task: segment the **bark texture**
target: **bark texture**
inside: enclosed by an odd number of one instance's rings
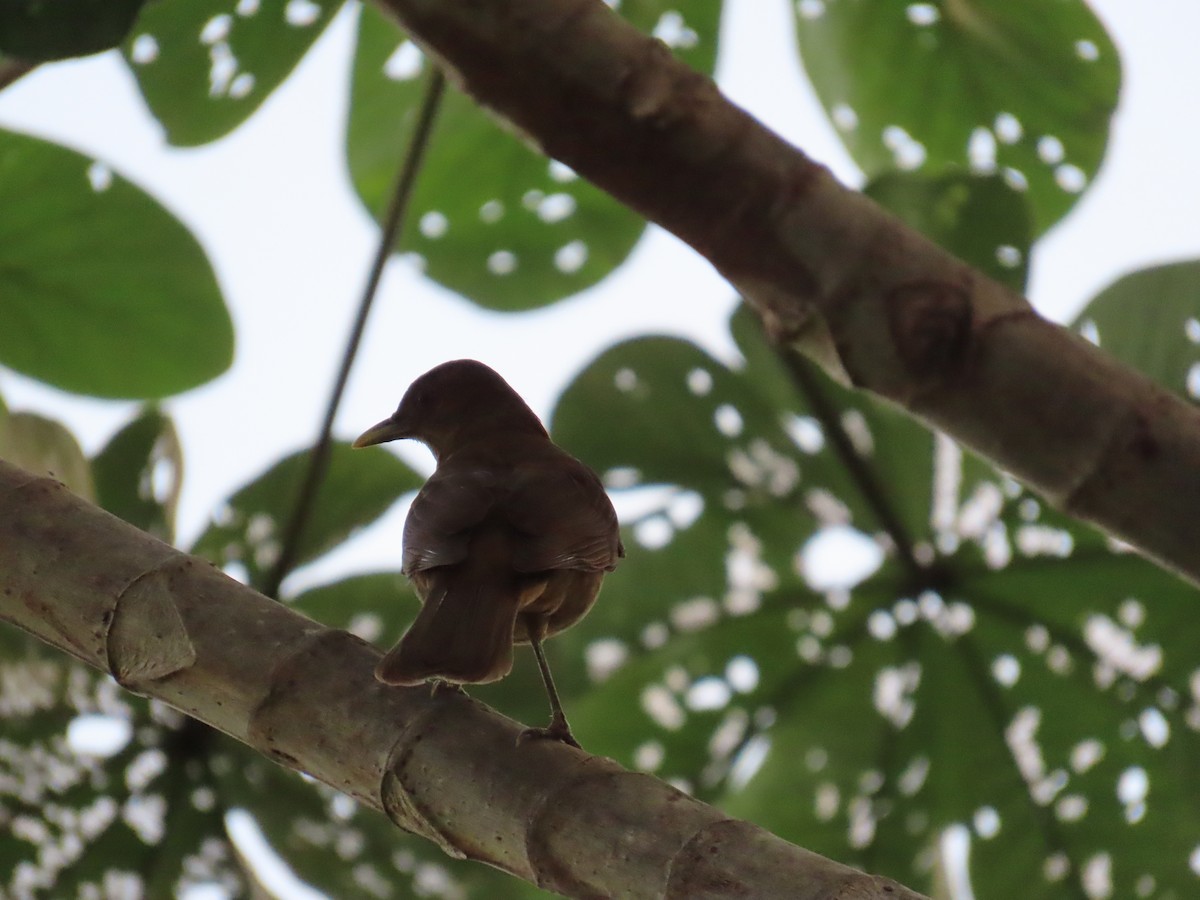
[[[626,771],[612,761],[551,741],[515,742],[522,726],[458,692],[381,686],[372,676],[380,651],[347,632],[329,629],[227,577],[208,562],[179,552],[79,498],[53,479],[33,475],[0,461],[0,617],[111,676],[132,692],[155,697],[257,749],[279,763],[307,774],[388,815],[398,826],[437,842],[449,855],[483,861],[562,895],[586,898],[880,898],[914,900],[920,896],[888,880],[858,872],[791,844],[750,823],[733,819],[650,776]]]
[[[674,59],[664,45],[632,28],[598,0],[378,0],[469,94],[519,129],[531,143],[695,247],[751,302],[773,337],[808,354],[835,377],[876,393],[977,451],[1043,494],[1052,504],[1111,533],[1200,585],[1200,532],[1194,512],[1200,505],[1200,411],[1066,330],[1042,318],[1020,297],[953,257],[856,192],[724,98],[711,81]]]

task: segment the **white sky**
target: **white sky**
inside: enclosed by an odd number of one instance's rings
[[[235,367],[215,382],[168,402],[183,436],[187,465],[180,519],[182,543],[197,536],[217,502],[285,453],[308,444],[315,434],[372,253],[376,231],[350,190],[341,149],[354,21],[343,13],[292,77],[243,128],[213,146],[184,151],[169,150],[115,53],[42,68],[0,94],[0,125],[52,138],[103,159],[153,193],[195,230],[214,261],[236,324],[237,352]],[[544,416],[561,388],[598,351],[620,337],[652,330],[692,337],[723,356],[732,353],[724,325],[734,294],[706,263],[670,236],[653,229],[628,265],[598,288],[547,310],[513,317],[486,313],[422,280],[403,264],[391,263],[337,426],[344,439],[391,412],[410,379],[443,360],[471,355],[494,365]],[[1124,57],[1125,81],[1109,155],[1097,181],[1071,216],[1040,243],[1034,261],[1031,297],[1042,312],[1062,321],[1119,274],[1158,262],[1200,255],[1200,107],[1195,95],[1200,83],[1200,4],[1193,0],[1095,0]],[[729,95],[844,178],[857,184],[858,176],[827,124],[796,62],[786,0],[739,0],[727,15],[719,79]],[[2,370],[0,391],[10,405],[63,418],[92,452],[131,414],[132,404],[74,399]],[[394,567],[399,563],[400,511],[394,512],[324,570]]]

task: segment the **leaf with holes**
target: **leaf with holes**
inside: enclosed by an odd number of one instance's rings
[[[424,479],[405,463],[382,448],[353,449],[346,443],[333,443],[325,476],[318,490],[292,564],[298,567],[331,550],[381,515],[401,496],[420,487]],[[293,513],[310,454],[301,452],[288,456],[233,495],[191,550],[221,565],[236,564],[245,567],[248,585],[259,585],[278,558],[283,533]]]
[[[1194,401],[1200,400],[1200,261],[1184,261],[1144,269],[1122,277],[1099,293],[1076,318],[1072,326],[1094,336],[1104,350],[1156,380],[1165,387]]]
[[[173,541],[176,508],[182,485],[182,449],[173,421],[157,409],[148,408],[118,432],[91,461],[96,484],[97,503],[103,508],[168,543]]]
[[[613,758],[627,766],[652,773],[682,786],[703,800],[714,801],[724,793],[728,780],[738,781],[762,731],[770,725],[774,714],[768,704],[782,668],[776,663],[794,658],[796,633],[789,623],[808,604],[819,608],[820,599],[808,592],[784,590],[770,596],[761,609],[742,615],[722,614],[712,621],[659,630],[659,639],[632,644],[611,673],[598,677],[593,689],[573,700],[569,708],[573,729],[588,752]]]
[[[837,384],[799,356],[768,345],[756,316],[744,305],[733,314],[729,328],[746,362],[742,378],[776,408],[775,414],[804,453],[811,485],[806,500],[826,525],[850,524],[867,534],[883,529],[909,543],[929,529],[933,504],[935,443],[930,431],[906,415],[871,396]]]
[[[145,0],[55,0],[55,2],[7,2],[0,4],[0,52],[25,62],[34,63],[88,55],[109,49],[119,44],[128,33]]]
[[[455,89],[446,94],[411,204],[413,226],[403,238],[400,248],[420,255],[427,276],[487,308],[517,310],[544,306],[599,282],[624,261],[645,228],[641,218],[567,169],[537,154]],[[378,217],[385,208],[400,156],[413,128],[425,81],[417,76],[427,67],[420,51],[383,13],[370,6],[363,8],[359,25],[346,153],[354,185],[366,206]],[[713,70],[721,5],[720,0],[697,0],[686,5],[686,13],[661,0],[621,6],[636,26],[663,36],[683,60],[704,71]]]
[[[963,2],[892,3],[887,0],[800,0],[795,6],[801,59],[825,108],[852,156],[871,178],[893,169],[919,169],[939,175],[948,167],[1001,173],[1011,185],[1027,192],[1037,235],[1042,233],[1068,211],[1095,176],[1105,151],[1110,120],[1116,105],[1121,73],[1117,52],[1099,20],[1082,0],[967,0]]]
[[[93,396],[155,398],[177,393],[211,380],[230,366],[233,346],[232,325],[208,259],[190,231],[156,201],[104,165],[72,151],[31,137],[0,131],[0,296],[4,296],[4,328],[0,330],[0,364],[66,390]]]
[[[207,0],[173,0],[169,3],[150,3],[143,12],[121,50],[154,117],[163,125],[168,141],[175,146],[195,146],[219,139],[251,116],[292,71],[341,6],[340,0],[240,0],[229,9]]]
[[[181,728],[203,728],[162,705],[123,693],[111,678],[54,653],[28,636],[10,629],[0,629],[0,681],[19,690],[7,689],[3,714],[4,753],[0,753],[0,803],[11,829],[0,845],[0,892],[4,897],[125,895],[155,897],[176,896],[202,884],[217,885],[234,895],[243,885],[236,858],[224,831],[223,810],[217,807],[209,770],[196,758],[197,742],[182,736]]]
[[[407,578],[400,571],[358,575],[308,589],[292,598],[287,598],[287,602],[306,615],[327,626],[350,631],[371,642],[382,645],[399,637],[400,632],[415,616],[419,602]]]
[[[979,883],[989,882],[1011,868],[1011,845],[1036,834],[1048,884],[1037,896],[1060,897],[1068,884],[1109,885],[1110,896],[1146,896],[1145,884],[1154,884],[1154,895],[1185,896],[1197,883],[1200,813],[1190,801],[1200,787],[1200,708],[1195,694],[1197,629],[1194,588],[1130,555],[1084,551],[1064,560],[1009,567],[965,583],[980,621],[974,632],[976,663],[972,678],[993,715],[1006,725],[1005,736],[1014,757],[1010,764],[1027,784],[1008,812],[993,798],[999,817],[972,853]]]
[[[691,633],[729,616],[724,604],[754,603],[754,595],[732,594],[726,599],[714,586],[725,584],[725,556],[732,551],[729,539],[718,526],[681,529],[664,547],[641,547],[627,529],[625,540],[630,547],[638,546],[605,581],[595,605],[582,622],[546,641],[545,650],[558,688],[571,715],[583,702],[583,717],[596,723],[602,733],[598,747],[620,746],[626,724],[589,711],[597,701],[592,695],[599,684],[615,705],[636,703],[622,686],[630,676],[624,671],[643,657],[651,655],[674,635]],[[548,716],[547,699],[530,650],[517,648],[512,673],[500,682],[471,688],[471,694],[528,725],[541,725]],[[587,721],[580,720],[581,733],[591,734]],[[609,684],[609,676],[618,671],[621,677]],[[585,744],[592,752],[607,752]]]
[[[629,557],[610,577],[590,617],[549,643],[576,732],[589,749],[683,782],[699,794],[822,853],[916,885],[933,886],[936,869],[972,879],[975,896],[1137,895],[1151,889],[1186,896],[1200,853],[1200,816],[1187,805],[1200,780],[1194,590],[1133,555],[1112,552],[1107,541],[968,457],[936,451],[933,438],[916,424],[816,376],[768,348],[753,321],[741,310],[731,323],[745,364],[732,370],[686,343],[653,337],[630,341],[604,353],[566,390],[554,418],[556,439],[603,472],[622,512]],[[821,562],[851,566],[843,551],[797,554],[823,522],[805,506],[837,507],[863,531],[882,533],[873,576],[849,575],[823,598],[806,587]],[[796,466],[786,491],[763,490],[735,450],[761,443]],[[686,491],[701,497],[699,511],[675,526],[668,507]]]
[[[981,176],[960,172],[947,172],[935,175],[916,172],[888,172],[871,181],[864,189],[864,193],[953,254],[1018,293],[1024,293],[1032,235],[1032,225],[1026,196],[1011,187],[1000,175]]]

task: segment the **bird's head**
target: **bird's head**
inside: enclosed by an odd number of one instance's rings
[[[464,359],[443,363],[417,378],[406,391],[396,411],[388,418],[370,428],[355,440],[353,447],[363,447],[406,438],[416,439],[426,444],[439,459],[457,448],[459,441],[496,431],[531,430],[544,436],[546,432],[534,413],[500,375],[489,367],[475,360]]]

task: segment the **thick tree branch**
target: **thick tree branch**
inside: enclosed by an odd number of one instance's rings
[[[85,502],[58,483],[0,462],[0,616],[92,666],[103,669],[129,690],[156,697],[254,747],[283,765],[303,771],[367,805],[383,810],[397,825],[435,841],[450,854],[480,860],[544,887],[573,897],[779,898],[917,900],[918,895],[886,879],[868,876],[796,847],[745,821],[735,820],[649,776],[625,771],[615,763],[551,741],[516,743],[520,726],[460,693],[384,687],[372,677],[380,652],[347,632],[327,629]]]
[[[663,45],[633,29],[599,0],[379,0],[426,50],[438,57],[465,90],[519,128],[541,149],[692,245],[748,298],[775,339],[795,345],[836,376],[883,396],[982,454],[1044,494],[1056,507],[1098,525],[1200,584],[1200,411],[1032,310],[1027,301],[954,258],[857,193],[725,99],[709,80],[675,60]]]

